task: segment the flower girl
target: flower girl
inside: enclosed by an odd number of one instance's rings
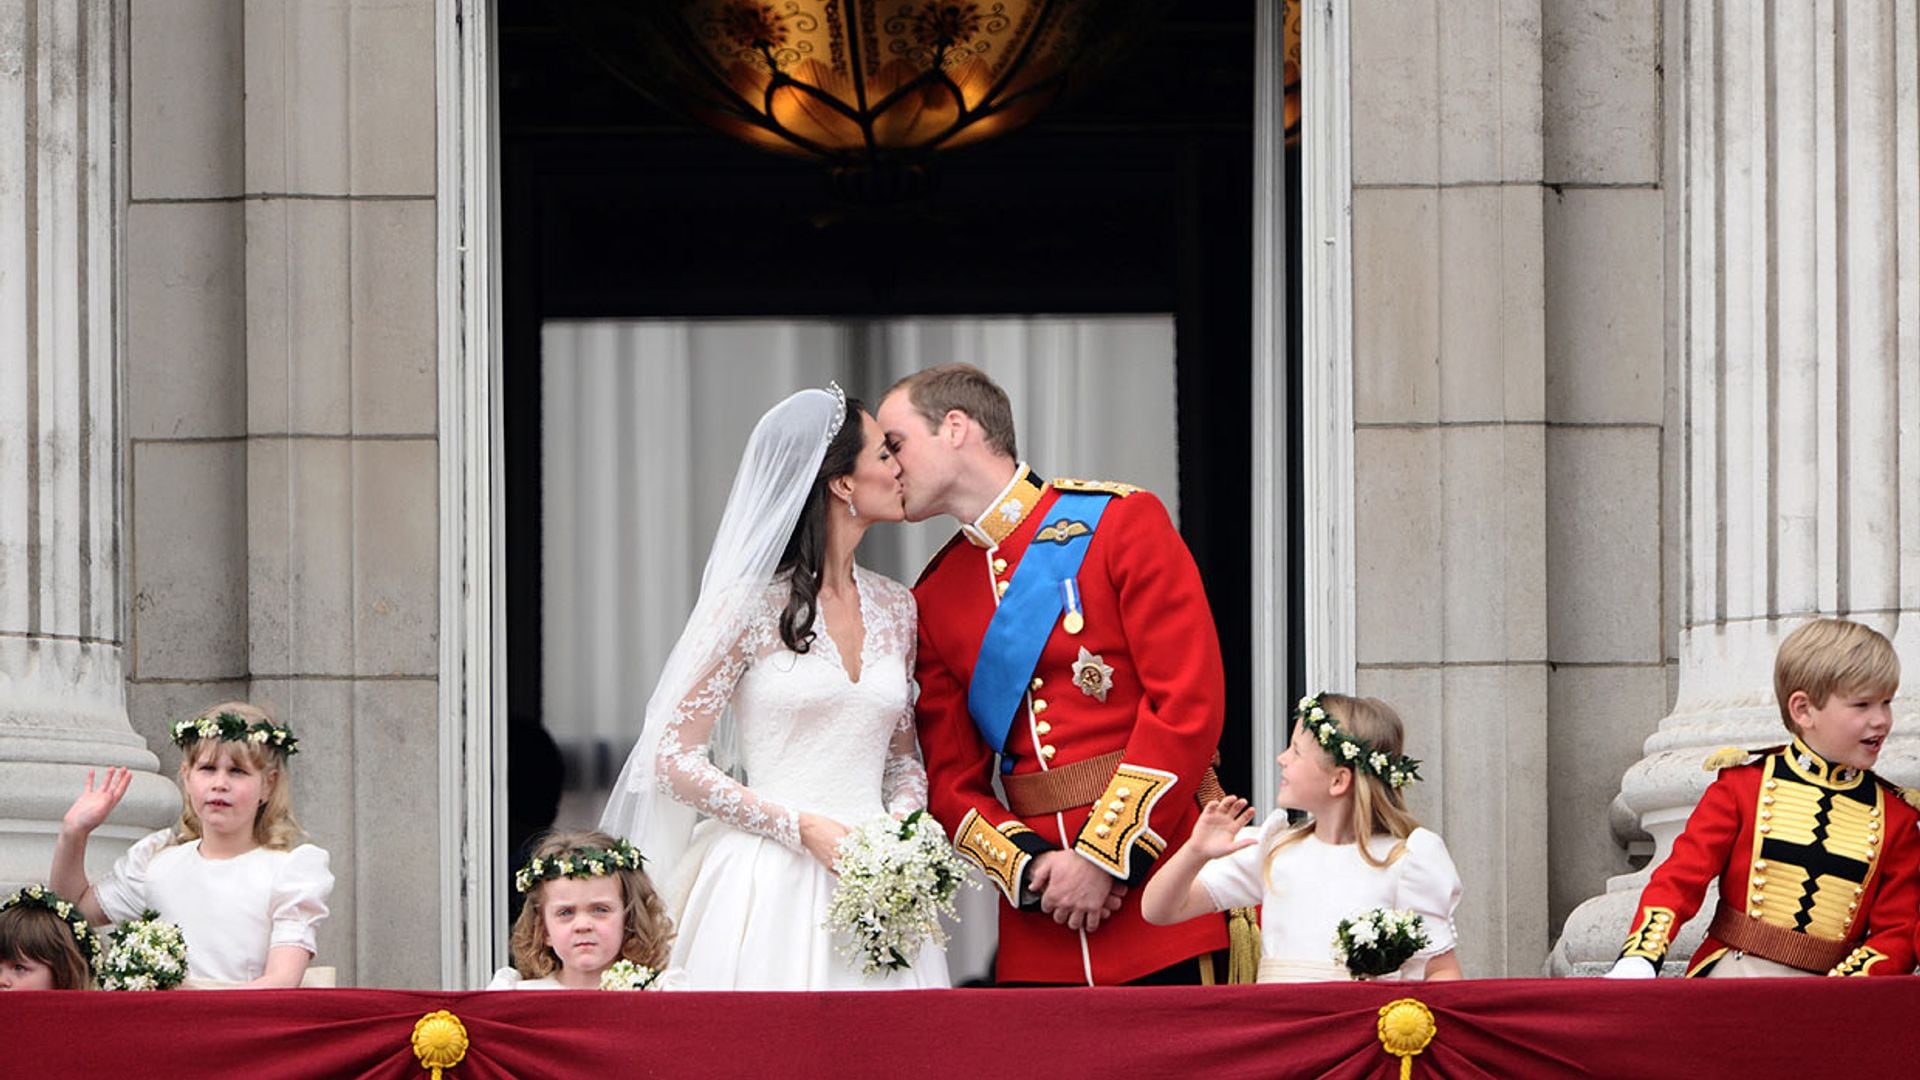
[[[509,939],[515,966],[499,969],[487,989],[677,989],[681,974],[667,970],[673,928],[663,903],[643,869],[643,857],[627,842],[598,831],[557,832],[546,838],[516,875],[515,889],[527,897]]]
[[[66,812],[55,848],[51,883],[60,894],[78,897],[77,906],[95,924],[136,919],[148,908],[180,927],[187,945],[189,985],[295,986],[301,982],[316,951],[315,927],[328,915],[327,900],[334,884],[325,850],[305,842],[292,814],[288,761],[298,740],[259,706],[230,701],[172,726],[172,739],[183,751],[179,776],[184,808],[179,823],[139,840],[100,882],[88,884],[84,863],[87,840],[125,795],[132,777],[127,769],[111,768],[98,788],[90,772],[86,789]]]
[[[74,990],[90,988],[101,953],[101,942],[77,908],[41,885],[28,885],[0,904],[0,990]]]
[[[1263,829],[1248,828],[1254,813],[1244,799],[1224,798],[1207,804],[1189,839],[1146,885],[1141,909],[1148,922],[1165,925],[1230,908],[1261,904],[1263,954],[1259,982],[1347,979],[1361,966],[1338,959],[1348,945],[1371,946],[1376,926],[1395,928],[1401,921],[1387,917],[1361,918],[1377,911],[1407,910],[1419,915],[1425,943],[1389,978],[1459,979],[1453,914],[1462,888],[1442,838],[1418,824],[1407,811],[1400,789],[1417,778],[1418,761],[1402,756],[1402,722],[1390,707],[1376,699],[1327,694],[1299,702],[1293,739],[1279,758],[1278,805],[1311,814],[1309,822],[1289,828],[1285,814],[1273,814]]]

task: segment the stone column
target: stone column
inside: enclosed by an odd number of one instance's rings
[[[1628,832],[1634,819],[1654,839],[1653,865],[1662,860],[1711,777],[1700,766],[1708,751],[1722,745],[1765,746],[1785,738],[1771,691],[1772,662],[1780,639],[1809,614],[1841,614],[1874,626],[1893,638],[1909,681],[1880,770],[1902,783],[1920,781],[1920,716],[1911,687],[1920,670],[1920,488],[1900,478],[1900,462],[1920,460],[1920,60],[1915,10],[1874,0],[1755,5],[1736,0],[1668,0],[1670,124],[1679,125],[1669,207],[1675,278],[1668,296],[1685,438],[1678,546],[1681,576],[1678,688],[1674,707],[1622,782],[1615,825]],[[1647,872],[1611,878],[1607,892],[1574,910],[1551,962],[1555,974],[1590,974],[1611,965]],[[1676,941],[1667,970],[1674,973],[1697,946],[1716,899],[1712,898]]]
[[[132,840],[176,817],[180,801],[171,783],[156,773],[157,759],[128,723],[124,691],[120,411],[117,329],[119,189],[115,159],[117,120],[114,98],[123,25],[112,0],[5,0],[0,3],[0,891],[46,878],[59,821],[90,769],[122,764],[137,771],[127,799],[89,849],[96,873]]]

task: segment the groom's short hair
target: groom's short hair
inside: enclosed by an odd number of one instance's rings
[[[913,408],[936,430],[948,412],[956,409],[965,413],[981,427],[986,442],[991,448],[1009,458],[1018,460],[1017,442],[1009,397],[984,371],[966,363],[949,363],[920,371],[898,381],[887,392],[887,396],[904,389]]]

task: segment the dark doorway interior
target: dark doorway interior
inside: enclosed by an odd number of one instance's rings
[[[541,743],[540,325],[547,318],[744,316],[863,317],[907,315],[1173,312],[1176,326],[1181,526],[1204,575],[1226,657],[1230,711],[1221,770],[1229,790],[1251,791],[1249,712],[1249,464],[1254,0],[1186,0],[1169,11],[1153,46],[1100,86],[1011,135],[941,158],[937,189],[918,202],[882,208],[838,204],[815,165],[752,150],[666,114],[605,72],[555,24],[540,0],[500,0],[500,48],[505,298],[506,565],[509,701],[516,749]],[[552,816],[544,769],[524,776],[516,763],[509,789],[510,816],[521,834]],[[1298,655],[1288,665],[1298,686]]]

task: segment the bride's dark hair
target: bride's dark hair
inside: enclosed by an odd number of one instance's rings
[[[796,653],[808,653],[816,635],[814,629],[817,612],[817,600],[824,561],[828,513],[834,500],[828,489],[829,481],[852,473],[864,445],[863,403],[849,396],[842,425],[826,449],[824,458],[779,562],[777,572],[790,573],[790,595],[779,621],[779,633],[784,644]]]

